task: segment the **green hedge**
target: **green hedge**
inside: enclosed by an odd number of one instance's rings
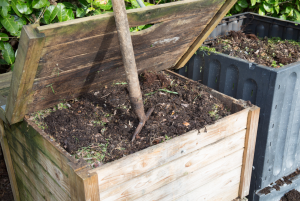
[[[233,7],[228,14],[228,16],[244,12],[255,12],[260,14],[261,15],[265,15],[280,18],[286,20],[294,21],[300,23],[300,0],[238,0],[236,4]]]

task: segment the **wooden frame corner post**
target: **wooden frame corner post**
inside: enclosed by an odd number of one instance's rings
[[[0,118],[0,142],[2,149],[2,150],[4,157],[5,162],[7,169],[12,190],[14,199],[16,201],[20,201],[20,197],[18,188],[16,180],[15,174],[11,157],[10,153],[9,148],[8,142],[5,134],[3,121]]]
[[[36,27],[40,26],[38,24],[23,26],[21,34],[19,46],[11,82],[10,92],[7,100],[6,113],[6,117],[9,123],[12,124],[16,123],[22,120],[25,116],[28,102],[32,96],[32,92],[31,91],[37,70],[41,54],[45,41],[45,35],[41,33],[38,33]]]
[[[245,146],[244,151],[242,168],[240,184],[239,191],[239,198],[241,199],[248,195],[249,194],[251,178],[252,169],[254,156],[256,141],[259,117],[260,112],[260,108],[256,106],[255,106],[250,109],[250,110],[248,114],[247,127],[246,131]]]

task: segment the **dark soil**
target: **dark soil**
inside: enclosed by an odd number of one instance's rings
[[[300,199],[300,192],[294,189],[284,195],[281,199],[280,201],[299,201]]]
[[[4,159],[4,157],[1,150],[1,145],[0,148],[0,200],[3,201],[11,201],[13,200],[13,196],[11,187],[8,174],[7,171]]]
[[[150,107],[155,107],[154,111],[139,135],[132,144],[131,141],[134,131],[139,122],[137,117],[131,109],[126,83],[115,83],[112,85],[104,87],[97,92],[86,94],[77,100],[70,101],[63,106],[63,104],[58,105],[59,109],[54,108],[50,114],[43,119],[42,115],[35,114],[35,120],[39,119],[45,122],[48,127],[44,130],[70,153],[78,158],[82,157],[95,167],[104,163],[110,162],[151,146],[183,134],[189,131],[202,128],[225,116],[230,115],[229,111],[222,102],[211,95],[207,92],[207,88],[193,81],[189,82],[173,78],[169,75],[162,73],[157,74],[151,73],[145,73],[140,80],[146,112]],[[40,126],[44,124],[35,122]],[[67,109],[61,109],[64,107],[70,107]],[[38,114],[45,114],[41,112]]]
[[[276,189],[278,191],[281,189],[279,188],[285,184],[290,185],[288,184],[292,184],[292,179],[298,175],[300,174],[300,170],[298,168],[296,171],[291,174],[276,181],[275,184],[273,183],[270,184],[270,186],[265,188],[260,191],[259,192],[259,193],[264,194],[266,195],[270,193],[272,189]],[[298,200],[300,201],[300,199]]]
[[[271,39],[266,37],[262,39],[257,38],[254,34],[247,34],[240,32],[230,31],[228,35],[214,40],[207,45],[212,48],[215,48],[216,51],[222,53],[232,56],[247,60],[251,62],[270,67],[278,68],[285,65],[299,61],[300,61],[300,46],[298,42],[292,41],[282,40],[279,38],[273,38]]]

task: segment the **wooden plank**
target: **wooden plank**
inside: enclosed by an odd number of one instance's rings
[[[241,177],[241,181],[239,191],[239,198],[243,198],[249,194],[251,178],[253,163],[255,148],[256,140],[258,125],[260,111],[260,107],[253,107],[249,112],[247,123],[247,130],[245,144],[245,150],[243,160],[242,172]]]
[[[0,90],[3,89],[9,88],[11,83],[12,73],[13,72],[6,72],[8,73],[0,74]],[[1,92],[0,95],[2,95]]]
[[[34,198],[36,200],[50,200],[54,201],[59,200],[63,200],[61,199],[56,199],[54,195],[52,193],[48,188],[47,183],[44,183],[42,179],[42,181],[38,179],[34,171],[29,168],[28,167],[15,153],[12,153],[12,157],[16,173],[26,187]]]
[[[35,29],[37,25],[26,25],[28,26],[23,26],[21,34],[20,41],[18,48],[18,52],[14,68],[10,89],[10,93],[7,100],[6,115],[8,121],[12,124],[16,123],[22,120],[25,114],[27,106],[27,103],[30,98],[29,94],[33,84],[35,75],[37,69],[41,51],[44,45],[44,34],[37,33]]]
[[[210,198],[220,192],[229,185],[230,186],[234,185],[239,183],[240,179],[242,160],[243,152],[244,148],[238,151],[221,159],[216,162],[211,164],[180,178],[179,179],[145,195],[135,200],[136,201],[147,201],[158,200],[162,201],[179,200],[189,201],[200,200],[210,200]]]
[[[195,130],[162,143],[138,152],[116,161],[106,164],[101,167],[91,170],[91,172],[97,172],[100,192],[101,193],[115,185],[120,184],[146,172],[150,171],[162,165],[179,158],[206,146],[214,142],[218,141],[246,128],[248,113],[248,108],[242,111],[224,118],[205,128],[199,131]]]
[[[107,13],[107,14],[92,16],[69,21],[38,27],[39,33],[44,33],[47,37],[46,41],[45,46],[49,46],[68,42],[84,38],[103,34],[111,32],[116,31],[116,27],[114,19],[113,13]],[[208,1],[204,0],[184,0],[186,1],[181,1],[142,8],[137,9],[127,10],[127,14],[130,27],[133,27],[148,24],[153,24],[161,22],[168,21],[184,17],[193,15],[197,15],[200,13],[208,13],[212,9],[218,10],[222,6],[224,2],[223,0]]]
[[[14,199],[15,201],[19,201],[20,199],[20,197],[17,183],[14,170],[12,161],[8,144],[6,135],[5,134],[4,125],[2,120],[0,118],[0,141],[4,158],[8,173]]]
[[[116,32],[108,33],[108,34],[87,38],[77,41],[44,48],[42,54],[36,78],[47,77],[53,72],[57,76],[58,71],[62,72],[66,70],[74,68],[75,66],[86,65],[97,62],[102,64],[112,60],[122,63],[122,58],[119,45],[118,37]],[[151,53],[161,54],[170,48],[170,46],[177,46],[184,54],[184,48],[180,47],[184,44],[188,44],[204,29],[206,24],[213,16],[213,11],[212,14],[206,16],[198,15],[179,19],[154,25],[154,26],[146,30],[132,34],[132,38],[135,55],[136,57],[142,54],[148,58],[152,57]],[[169,60],[168,55],[165,55],[165,60]],[[182,29],[182,25],[189,28]],[[174,58],[174,62],[176,62],[176,58]]]
[[[222,140],[210,144],[203,148],[186,155],[159,167],[153,170],[136,177],[130,180],[119,185],[113,187],[101,193],[101,200],[134,200],[140,197],[164,186],[168,184],[177,180],[186,175],[191,174],[195,171],[213,163],[215,163],[219,160],[240,150],[244,148],[245,137],[246,133],[246,129],[243,130],[228,137]]]
[[[4,123],[8,123],[7,122],[5,114],[5,110],[7,102],[7,99],[1,95],[0,96],[0,118]]]
[[[26,149],[16,140],[12,139],[10,141],[14,140],[14,144],[10,144],[11,153],[16,163],[18,163],[20,167],[24,169],[23,172],[32,171],[36,181],[35,184],[38,189],[46,187],[58,200],[70,200],[70,194],[69,179],[63,174],[61,172],[53,163],[45,157],[42,158],[42,160],[34,159]],[[40,180],[45,186],[39,186]],[[42,191],[45,192],[45,190]]]
[[[22,172],[22,171],[18,164],[14,161],[14,157],[13,159],[13,163],[15,170],[15,172],[18,177],[21,181],[26,189],[27,189],[29,193],[33,198],[35,200],[55,200],[48,197],[47,197],[41,193],[40,194],[39,189],[35,188],[37,187],[35,183],[31,183],[34,182],[35,182],[33,174],[30,172],[25,172],[27,173]],[[33,178],[31,177],[32,175],[33,177]],[[42,186],[38,186],[41,187],[43,187]],[[41,183],[39,184],[41,185]]]
[[[20,195],[21,201],[34,201],[33,197],[31,196],[29,192],[23,184],[20,178],[17,177],[17,175],[16,175],[16,179],[18,184]]]
[[[211,21],[208,26],[204,29],[199,36],[190,47],[187,51],[176,64],[175,69],[178,69],[184,67],[185,65],[199,48],[211,33],[216,27],[223,18],[234,5],[235,4],[237,0],[227,0],[215,16]]]
[[[236,198],[237,198],[238,193],[239,189],[239,183],[237,183],[237,184],[229,186],[226,186],[226,188],[222,188],[225,190],[220,191],[220,193],[216,195],[215,195],[209,200],[212,201],[232,201]],[[245,199],[244,201],[246,201]]]
[[[102,71],[98,71],[102,64],[99,66],[94,66],[88,70],[86,68],[74,71],[70,71],[60,74],[60,80],[56,81],[58,77],[53,77],[35,82],[34,85],[35,94],[33,99],[28,108],[27,113],[29,113],[50,107],[61,102],[65,100],[69,100],[77,97],[80,95],[93,90],[99,90],[99,87],[117,80],[125,80],[125,73],[124,69],[121,64],[112,68],[106,69]],[[139,74],[145,70],[145,69],[153,71],[159,71],[172,66],[172,60],[163,60],[165,54],[161,54],[160,56],[155,57],[137,61],[138,69]],[[170,52],[170,57],[176,58],[176,56],[180,54],[181,50],[174,50],[171,54]],[[52,89],[48,86],[51,85]],[[53,89],[55,93],[53,93],[52,88]]]

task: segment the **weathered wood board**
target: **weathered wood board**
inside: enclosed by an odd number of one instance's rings
[[[26,114],[47,108],[65,100],[72,99],[91,90],[95,90],[100,86],[119,79],[125,79],[125,75],[113,13],[99,15],[43,26],[32,25],[23,27],[15,68],[12,78],[5,114],[7,121],[11,124],[21,121]],[[148,24],[154,24],[150,28],[131,34],[138,69],[139,73],[145,70],[160,71],[174,66],[204,30],[204,37],[212,31],[211,27],[222,18],[224,13],[235,0],[215,0],[211,1],[201,0],[186,0],[136,9],[128,10],[127,13],[130,27]]]
[[[233,99],[212,89],[211,94],[220,99],[235,113],[218,121],[214,124],[199,130],[194,130],[180,136],[109,163],[95,169],[90,169],[85,161],[79,161],[74,159],[49,136],[31,121],[26,119],[22,122],[9,126],[5,126],[9,152],[11,156],[12,167],[16,180],[16,184],[21,200],[89,200],[93,201],[104,200],[150,200],[223,200],[230,201],[239,196],[246,196],[249,190],[251,170],[259,112],[259,108],[255,106],[245,106],[245,102]]]

